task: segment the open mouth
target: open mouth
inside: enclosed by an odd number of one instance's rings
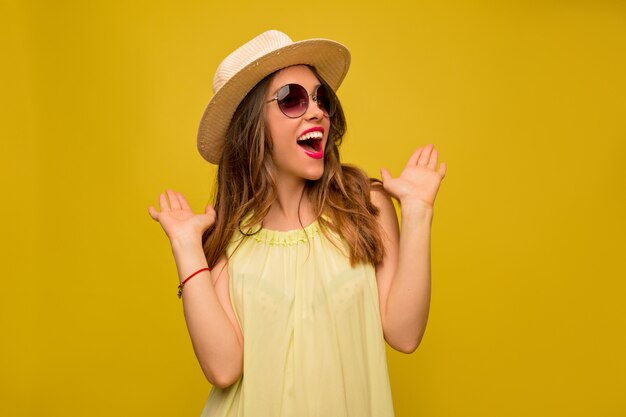
[[[308,139],[304,140],[300,140],[298,141],[298,145],[305,150],[309,152],[319,152],[321,149],[322,143],[321,139]]]
[[[319,131],[313,131],[304,134],[297,139],[297,144],[306,151],[310,153],[319,153],[322,149],[322,144],[323,132]]]

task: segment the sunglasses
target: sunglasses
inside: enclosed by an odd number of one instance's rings
[[[316,103],[319,108],[329,117],[333,115],[335,111],[335,102],[329,95],[326,87],[322,85],[318,86],[313,94],[310,95],[304,87],[298,84],[288,84],[281,87],[278,91],[276,97],[266,102],[269,103],[275,100],[278,104],[279,108],[284,115],[290,118],[298,118],[305,114],[308,109],[310,101],[309,98]]]

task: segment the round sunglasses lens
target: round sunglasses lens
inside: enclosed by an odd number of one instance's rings
[[[282,87],[278,92],[277,99],[280,110],[287,116],[291,118],[301,117],[306,112],[308,105],[308,93],[302,86],[295,84],[289,84]]]
[[[334,108],[333,103],[330,97],[326,88],[322,84],[317,88],[316,95],[316,101],[319,108],[331,117],[334,113]]]

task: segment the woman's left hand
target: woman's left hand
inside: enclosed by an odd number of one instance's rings
[[[400,205],[411,204],[420,204],[428,208],[432,208],[441,182],[445,175],[446,169],[445,163],[441,162],[437,170],[437,164],[438,152],[431,143],[424,147],[420,147],[413,153],[399,177],[393,178],[386,168],[381,169],[381,174],[384,188],[387,192],[400,201]]]

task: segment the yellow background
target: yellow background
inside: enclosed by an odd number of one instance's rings
[[[433,300],[429,328],[420,349],[410,356],[388,351],[391,380],[397,416],[625,416],[626,410],[625,204],[626,200],[626,3],[621,1],[341,2],[278,1],[115,2],[101,1],[3,2],[0,8],[1,157],[2,285],[0,305],[0,416],[198,416],[209,390],[191,349],[176,291],[176,272],[165,235],[145,210],[167,186],[182,191],[199,211],[211,192],[214,170],[195,151],[197,121],[210,97],[213,72],[225,54],[266,29],[278,28],[297,40],[321,36],[344,42],[353,52],[352,68],[339,93],[348,115],[349,131],[343,149],[344,160],[361,165],[374,177],[382,165],[398,173],[414,147],[433,141],[450,167],[438,198],[433,229]]]

